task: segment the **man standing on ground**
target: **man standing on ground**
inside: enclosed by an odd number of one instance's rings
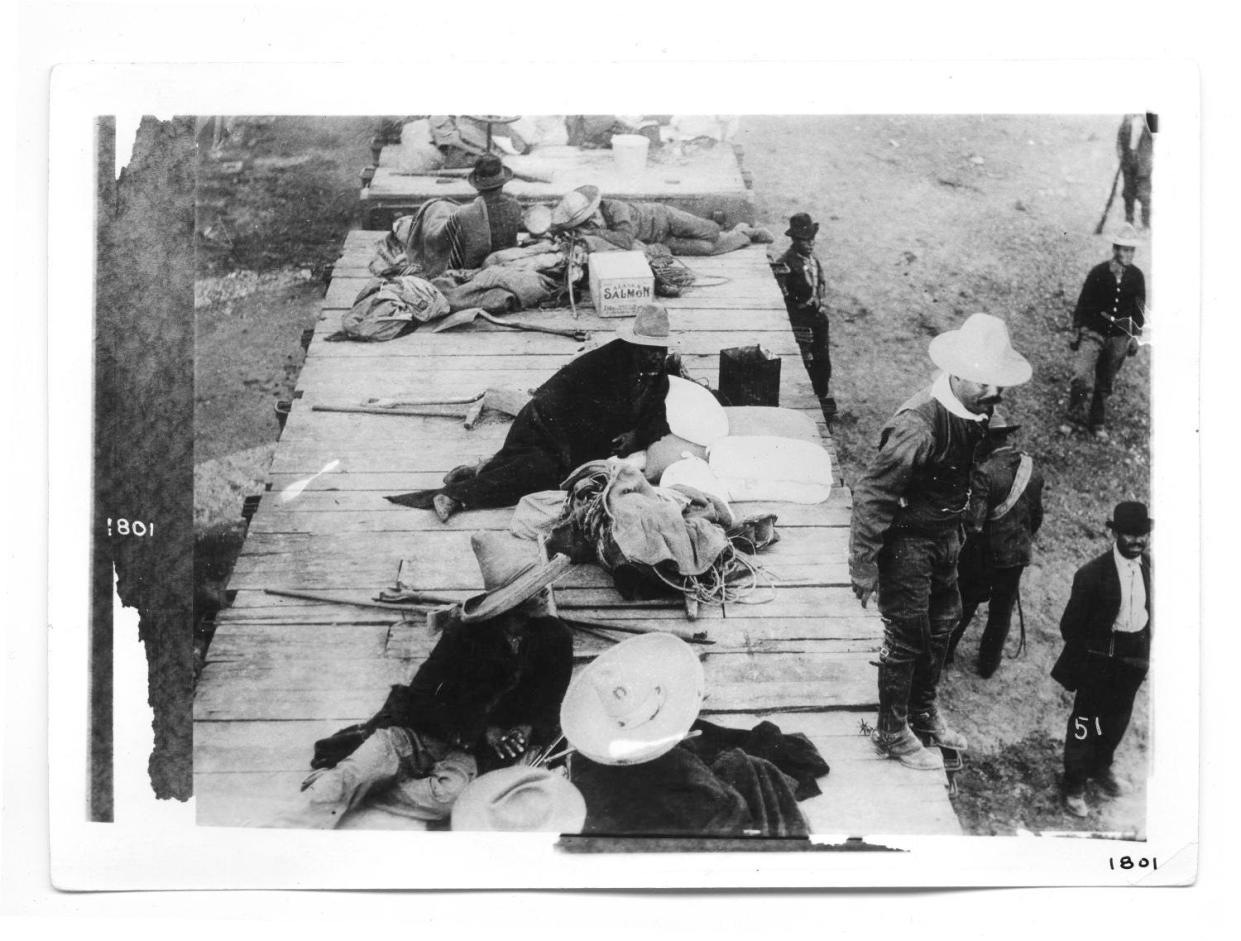
[[[1023,570],[1030,563],[1033,537],[1043,521],[1042,491],[1044,482],[1031,457],[1012,445],[1012,437],[1021,425],[1008,423],[997,408],[989,421],[987,456],[974,472],[967,522],[968,535],[958,570],[964,612],[950,642],[947,659],[951,663],[957,646],[981,602],[988,601],[988,614],[978,653],[977,673],[988,679],[1000,665]]]
[[[1028,362],[1012,348],[1004,321],[978,312],[970,316],[960,329],[945,332],[930,342],[929,357],[943,372],[934,383],[905,402],[881,430],[879,452],[854,489],[850,550],[850,574],[854,592],[864,607],[876,590],[885,631],[878,676],[879,718],[871,739],[879,753],[918,770],[942,769],[942,761],[921,743],[960,750],[968,747],[964,737],[948,728],[936,709],[936,693],[950,636],[962,613],[956,575],[962,523],[970,501],[970,480],[991,411],[1001,399],[1003,388],[1027,382],[1033,373]]]
[[[1132,224],[1134,219],[1135,202],[1141,202],[1141,226],[1149,230],[1151,222],[1151,181],[1153,166],[1153,139],[1145,114],[1131,114],[1125,116],[1118,131],[1116,147],[1124,182],[1122,196],[1124,202],[1126,222]]]
[[[1112,239],[1113,258],[1096,266],[1087,274],[1074,314],[1075,335],[1069,346],[1076,353],[1069,397],[1067,424],[1060,427],[1061,433],[1070,433],[1074,425],[1085,425],[1096,438],[1106,441],[1106,399],[1112,395],[1115,378],[1126,358],[1136,355],[1145,319],[1146,293],[1144,274],[1133,263],[1138,241],[1137,234],[1131,225],[1125,225]],[[1084,414],[1086,400],[1090,401],[1089,414]]]
[[[815,241],[819,227],[807,213],[797,213],[790,218],[790,226],[785,234],[792,239],[792,244],[775,265],[774,270],[784,296],[790,324],[815,394],[819,398],[826,421],[831,422],[836,415],[836,402],[829,392],[831,373],[828,312],[826,302],[826,287],[822,264],[814,252]]]
[[[1151,562],[1147,551],[1152,523],[1145,504],[1129,501],[1117,505],[1107,526],[1116,534],[1113,548],[1078,569],[1060,627],[1066,646],[1052,670],[1052,677],[1076,695],[1067,728],[1064,755],[1063,798],[1068,813],[1083,818],[1090,812],[1084,796],[1087,779],[1093,779],[1105,800],[1122,795],[1126,786],[1112,774],[1113,757],[1130,721],[1134,700],[1148,670],[1151,634]]]

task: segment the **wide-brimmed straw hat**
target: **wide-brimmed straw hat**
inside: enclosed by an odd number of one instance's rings
[[[548,232],[552,225],[552,211],[548,206],[541,204],[535,204],[528,207],[523,213],[523,226],[528,233],[534,236],[541,236]]]
[[[615,330],[618,337],[632,344],[667,348],[671,343],[667,309],[658,305],[644,305],[637,313],[632,322],[625,322],[618,325]]]
[[[1113,234],[1111,238],[1111,244],[1115,246],[1127,247],[1136,249],[1140,244],[1140,236],[1136,228],[1132,224],[1126,223],[1118,228]]]
[[[467,178],[467,182],[478,191],[488,191],[502,187],[513,178],[513,171],[502,163],[500,157],[490,154],[479,157],[472,171]]]
[[[644,764],[668,752],[683,739],[700,711],[705,692],[703,667],[688,643],[668,633],[651,633],[630,638],[607,650],[581,670],[570,685],[561,706],[561,727],[571,746],[593,762],[610,765]]]
[[[568,556],[559,553],[549,561],[544,560],[539,545],[506,532],[492,531],[472,534],[471,543],[487,590],[462,602],[460,620],[464,623],[473,623],[494,618],[526,602],[553,583],[572,566]]]
[[[984,313],[973,313],[959,329],[947,331],[934,338],[929,345],[929,354],[932,361],[949,374],[969,381],[1002,387],[1010,387],[1026,383],[1032,376],[1032,368],[1028,361],[1012,347],[1004,320]]]
[[[582,185],[566,194],[552,211],[551,221],[554,227],[562,229],[573,229],[587,221],[600,205],[601,195],[599,188],[592,185]]]
[[[454,803],[451,816],[451,828],[455,831],[486,831],[579,833],[585,821],[586,809],[584,798],[578,789],[561,775],[542,769],[519,764],[484,774],[472,781],[460,794]]]
[[[790,217],[788,230],[784,234],[791,238],[797,238],[812,239],[816,237],[819,229],[819,223],[812,222],[811,215],[804,213],[797,213]]]
[[[1151,532],[1153,525],[1153,520],[1149,517],[1147,506],[1143,503],[1136,501],[1124,501],[1116,505],[1113,512],[1113,518],[1105,523],[1109,528],[1118,533],[1129,535],[1145,535]]]

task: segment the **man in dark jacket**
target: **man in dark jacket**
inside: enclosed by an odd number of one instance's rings
[[[1010,439],[1021,425],[1008,423],[997,409],[989,422],[987,456],[974,472],[966,528],[968,535],[957,567],[964,611],[950,642],[947,661],[952,663],[957,645],[982,601],[988,601],[988,615],[978,654],[977,671],[984,679],[992,676],[1000,664],[1023,569],[1030,563],[1032,541],[1043,520],[1042,491],[1044,482],[1031,457],[1013,446]]]
[[[1131,114],[1125,116],[1118,130],[1116,147],[1124,182],[1122,193],[1126,223],[1134,223],[1135,202],[1141,202],[1141,224],[1144,229],[1149,228],[1151,223],[1151,180],[1153,169],[1153,138],[1145,114]]]
[[[879,451],[854,489],[850,547],[850,573],[853,590],[864,607],[876,589],[885,631],[878,678],[879,718],[871,739],[879,753],[918,770],[942,769],[942,762],[921,742],[957,750],[967,747],[964,737],[948,728],[936,709],[936,693],[950,636],[962,613],[956,572],[962,523],[969,505],[971,476],[993,407],[1001,400],[1003,388],[1028,382],[1032,371],[1028,361],[1012,348],[1004,321],[980,312],[969,317],[960,329],[943,333],[930,343],[929,356],[944,371],[933,384],[904,403],[881,431]]]
[[[804,365],[827,421],[832,422],[836,413],[836,403],[829,393],[831,373],[828,308],[826,302],[826,285],[822,264],[813,250],[819,226],[807,213],[798,213],[790,218],[790,226],[785,234],[792,239],[792,245],[772,267],[784,297],[792,331],[799,346]]]
[[[639,312],[632,325],[623,324],[616,331],[622,338],[586,353],[565,366],[540,387],[515,418],[501,450],[481,464],[461,466],[448,473],[441,488],[388,498],[403,505],[433,509],[443,522],[460,510],[509,506],[528,493],[557,488],[571,472],[585,462],[642,450],[669,432],[664,405],[669,387],[666,363],[669,338],[667,311],[654,305]]]
[[[1085,797],[1086,780],[1093,779],[1104,799],[1122,795],[1126,786],[1112,774],[1113,756],[1128,727],[1135,697],[1148,671],[1152,631],[1151,562],[1147,551],[1152,523],[1144,503],[1124,501],[1116,506],[1108,526],[1115,534],[1114,547],[1080,568],[1074,578],[1071,595],[1059,625],[1066,645],[1052,670],[1052,678],[1077,695],[1067,725],[1064,758],[1063,798],[1067,812],[1084,818],[1090,813]]]
[[[1133,263],[1138,241],[1136,230],[1127,225],[1113,236],[1113,258],[1096,266],[1087,275],[1073,317],[1075,333],[1069,347],[1076,353],[1068,403],[1068,425],[1060,427],[1063,433],[1070,433],[1072,425],[1086,425],[1095,437],[1105,440],[1106,399],[1112,395],[1115,378],[1126,358],[1136,355],[1145,318],[1146,291],[1143,273]],[[1087,400],[1091,402],[1088,415],[1083,413]]]
[[[393,686],[381,710],[365,724],[349,727],[316,744],[315,770],[303,784],[300,803],[280,819],[281,825],[330,829],[370,798],[390,813],[422,820],[446,819],[457,796],[475,776],[513,762],[527,751],[549,745],[559,734],[559,707],[571,678],[573,644],[570,630],[558,618],[546,615],[537,600],[517,598],[512,603],[526,603],[487,620],[449,625],[408,685]]]

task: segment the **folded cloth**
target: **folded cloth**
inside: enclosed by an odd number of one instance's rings
[[[721,752],[711,764],[711,770],[720,779],[743,796],[749,812],[749,829],[768,837],[803,837],[809,835],[809,825],[798,807],[794,791],[796,781],[784,774],[772,762],[750,755],[738,747]]]
[[[830,767],[814,744],[802,733],[784,734],[778,726],[769,721],[762,721],[749,730],[735,729],[717,725],[699,718],[691,728],[701,734],[682,745],[708,762],[713,762],[722,752],[732,748],[740,748],[750,755],[770,761],[782,772],[796,781],[795,797],[799,801],[821,794],[817,779],[830,773]]]
[[[476,270],[453,269],[444,272],[432,281],[440,289],[453,312],[479,306],[490,313],[503,313],[536,307],[552,296],[556,286],[554,280],[535,268],[505,264]]]

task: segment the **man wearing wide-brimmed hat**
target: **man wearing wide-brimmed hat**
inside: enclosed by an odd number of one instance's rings
[[[1136,355],[1145,321],[1146,292],[1144,274],[1133,262],[1140,240],[1134,226],[1125,224],[1112,236],[1112,258],[1092,268],[1085,280],[1073,317],[1074,335],[1069,347],[1075,351],[1073,375],[1070,386],[1067,418],[1069,424],[1060,428],[1063,433],[1071,432],[1073,425],[1086,426],[1095,437],[1105,440],[1106,399],[1112,395],[1115,378],[1126,358]],[[1088,414],[1083,410],[1090,401]]]
[[[559,709],[572,673],[572,638],[565,624],[550,613],[543,592],[570,567],[567,556],[558,555],[545,562],[536,544],[503,532],[481,532],[471,538],[486,590],[464,602],[408,685],[394,685],[381,710],[366,723],[349,727],[316,743],[312,767],[318,769],[303,783],[300,801],[279,819],[281,826],[335,828],[346,814],[367,803],[397,815],[425,821],[447,818],[458,795],[477,775],[511,763],[529,750],[549,745],[559,737]]]
[[[1065,809],[1074,816],[1087,817],[1086,782],[1092,778],[1104,800],[1120,796],[1127,788],[1112,772],[1113,757],[1128,727],[1136,694],[1148,671],[1152,630],[1151,561],[1147,551],[1153,523],[1143,502],[1127,501],[1117,504],[1107,525],[1115,535],[1113,547],[1078,569],[1059,628],[1066,644],[1052,671],[1052,677],[1076,695],[1066,730],[1063,789]]]
[[[1028,361],[1012,348],[1005,322],[996,317],[976,312],[960,328],[938,335],[929,346],[930,359],[943,371],[933,384],[906,401],[881,430],[878,453],[854,489],[850,550],[852,588],[864,607],[875,592],[886,631],[879,666],[879,719],[871,738],[878,752],[920,771],[942,768],[942,762],[922,742],[957,750],[967,747],[964,737],[949,728],[937,711],[936,693],[950,636],[962,612],[957,580],[961,525],[969,505],[971,476],[992,410],[1001,398],[1003,389],[1029,381],[1032,371]]]
[[[767,230],[740,223],[726,231],[716,222],[663,203],[635,202],[602,197],[597,186],[583,185],[565,195],[553,211],[552,228],[561,231],[573,230],[584,238],[591,250],[641,250],[645,245],[662,244],[674,255],[705,256],[724,254],[754,244],[771,243],[772,237]]]
[[[393,503],[431,510],[444,522],[459,510],[511,506],[528,493],[556,488],[576,468],[588,461],[632,454],[668,433],[665,404],[669,388],[667,364],[670,336],[667,310],[650,304],[615,329],[618,339],[585,353],[556,372],[517,414],[501,449],[485,461],[459,466],[445,475],[443,487],[390,497]]]
[[[831,422],[836,416],[836,402],[829,392],[831,373],[828,308],[826,302],[826,286],[823,267],[814,250],[820,223],[813,222],[808,213],[795,213],[789,220],[789,227],[785,234],[792,240],[791,246],[772,267],[784,296],[790,324],[815,394],[819,399],[826,421]]]
[[[1021,425],[1010,422],[995,408],[989,423],[986,457],[975,469],[971,484],[971,500],[966,522],[967,537],[957,569],[964,612],[951,640],[947,656],[948,663],[953,661],[956,647],[982,601],[988,604],[987,622],[978,648],[977,673],[986,679],[995,673],[1001,662],[1014,606],[1018,601],[1021,575],[1032,559],[1032,541],[1043,520],[1042,490],[1045,482],[1032,457],[1014,446],[1013,437]]]

